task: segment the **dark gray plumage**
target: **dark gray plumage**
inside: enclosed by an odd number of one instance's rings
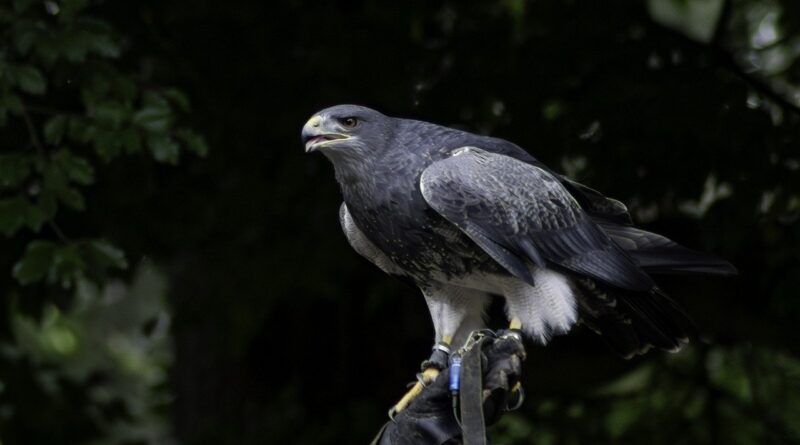
[[[412,281],[421,288],[431,311],[438,341],[462,342],[469,331],[483,326],[482,314],[491,294],[505,297],[510,318],[521,319],[523,332],[545,343],[552,334],[567,332],[579,319],[603,336],[614,349],[626,356],[645,350],[651,345],[674,350],[684,342],[690,324],[678,307],[656,287],[649,273],[682,273],[731,274],[736,272],[726,261],[686,249],[663,237],[634,228],[624,205],[580,184],[556,174],[519,147],[504,140],[476,135],[424,122],[389,117],[363,106],[341,105],[321,111],[307,123],[302,132],[307,151],[320,151],[332,161],[344,199],[339,218],[352,247],[386,272]]]
[[[541,168],[503,155],[491,153],[476,148],[468,147],[456,150],[450,158],[434,163],[422,173],[421,184],[422,194],[429,205],[464,232],[487,253],[516,277],[534,285],[525,260],[531,261],[545,269],[550,263],[622,288],[648,292],[654,285],[650,277],[638,268],[630,258],[597,227],[555,177]]]

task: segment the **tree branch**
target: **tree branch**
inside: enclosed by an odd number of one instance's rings
[[[706,52],[716,60],[720,66],[730,72],[744,82],[751,88],[790,113],[800,116],[800,106],[772,88],[764,79],[747,72],[737,63],[733,55],[722,46],[720,40],[724,38],[724,34],[727,29],[727,21],[732,13],[731,0],[726,0],[721,13],[711,42],[707,44],[694,40],[683,34],[659,23],[647,15],[647,21],[655,28],[666,32],[681,40],[684,44],[701,52]]]
[[[41,156],[44,156],[45,149],[39,137],[35,127],[34,123],[29,114],[25,104],[23,103],[21,107],[21,113],[22,117],[25,122],[29,135],[31,142]]]
[[[67,244],[71,244],[72,241],[67,237],[53,219],[48,220],[49,228],[51,228],[62,243]]]
[[[35,125],[29,114],[25,104],[23,102],[21,109],[21,113],[29,134],[31,142],[41,157],[45,157],[45,150],[44,146],[39,138]],[[66,244],[71,243],[71,241],[63,232],[53,219],[47,221],[49,226],[60,240],[62,242]]]
[[[773,89],[765,80],[744,71],[739,64],[735,61],[734,57],[723,49],[718,47],[714,48],[721,65],[750,86],[754,90],[766,97],[786,110],[800,116],[800,106],[791,101],[786,97]]]
[[[724,0],[722,7],[716,22],[714,32],[710,41],[710,45],[715,46],[719,46],[724,39],[727,32],[729,22],[733,12],[733,7],[732,0]]]

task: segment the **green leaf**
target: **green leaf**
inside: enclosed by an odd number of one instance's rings
[[[22,258],[16,263],[13,269],[13,276],[20,284],[25,285],[39,281],[48,273],[53,262],[53,258],[56,248],[55,244],[48,241],[37,240],[29,243]]]
[[[26,55],[35,42],[37,36],[35,27],[28,23],[18,25],[13,34],[14,36],[14,44],[17,51],[22,55]]]
[[[636,400],[632,401],[625,401],[612,403],[605,419],[606,427],[611,437],[618,438],[622,436],[633,427],[643,414],[644,410],[639,407]]]
[[[120,104],[112,102],[103,102],[95,105],[92,110],[92,114],[97,121],[105,126],[109,126],[113,128],[119,127],[123,121],[127,119],[130,111]]]
[[[68,136],[73,140],[82,143],[86,143],[91,140],[94,136],[96,129],[93,125],[87,124],[85,119],[74,118],[68,120]]]
[[[23,183],[28,177],[30,173],[31,161],[30,157],[24,155],[19,153],[0,155],[0,186],[8,188],[12,188],[17,187]]]
[[[746,360],[736,351],[729,351],[722,348],[715,348],[709,352],[706,365],[708,369],[709,379],[714,386],[744,401],[749,402],[752,398],[750,377],[747,372],[746,365]]]
[[[549,100],[543,105],[542,110],[542,114],[544,118],[548,121],[553,121],[555,120],[564,114],[564,105],[561,101],[557,100]]]
[[[10,237],[16,233],[25,223],[26,201],[20,197],[5,199],[0,200],[0,230],[6,237]]]
[[[12,94],[8,94],[5,98],[5,106],[12,114],[17,115],[21,115],[22,113],[23,107],[21,99],[16,95]]]
[[[170,101],[177,106],[178,109],[184,112],[190,111],[190,103],[188,98],[183,92],[179,90],[174,88],[163,90],[162,94]]]
[[[706,43],[710,41],[713,36],[719,17],[723,9],[723,0],[686,1],[666,0],[647,0],[647,6],[648,12],[655,21],[665,26],[681,32],[691,38]]]
[[[45,141],[52,145],[56,145],[60,143],[66,130],[67,118],[65,115],[57,115],[47,121],[44,127],[44,135]]]
[[[164,109],[170,109],[169,104],[166,98],[160,94],[151,90],[142,92],[142,101],[143,107],[150,107]]]
[[[92,128],[92,137],[94,141],[94,146],[96,153],[105,160],[108,160],[112,159],[120,154],[122,146],[122,142],[118,139],[118,132],[106,130],[98,128]]]
[[[117,58],[120,54],[120,47],[109,34],[95,34],[91,40],[89,41],[91,50],[101,56],[109,58]]]
[[[82,185],[90,185],[94,180],[94,169],[90,163],[84,158],[75,155],[67,151],[61,151],[57,159],[59,165],[64,171],[69,179]]]
[[[186,149],[201,157],[205,157],[208,153],[208,147],[204,138],[191,130],[184,129],[177,132],[178,138],[182,140],[186,146]]]
[[[150,132],[163,132],[169,129],[172,123],[173,119],[172,111],[168,108],[160,106],[147,106],[133,114],[133,123],[144,130]]]
[[[136,98],[138,90],[137,84],[128,78],[119,76],[114,79],[114,85],[113,87],[116,94],[120,101],[127,106],[130,106]]]
[[[63,0],[61,3],[61,14],[68,17],[77,16],[79,12],[86,8],[88,5],[88,0]],[[81,21],[86,22],[86,19]]]
[[[20,14],[26,11],[34,2],[33,0],[14,0],[13,5],[14,12]]]
[[[106,73],[93,76],[90,82],[84,84],[83,88],[81,90],[81,98],[87,109],[93,109],[97,103],[107,101],[112,92],[111,79]]]
[[[81,63],[85,61],[87,52],[89,51],[89,45],[92,37],[83,32],[75,31],[77,32],[72,32],[66,33],[60,41],[60,48],[68,61],[75,63]]]
[[[94,240],[88,243],[89,256],[90,260],[94,265],[103,269],[111,268],[122,269],[127,268],[128,264],[125,255],[123,251],[107,241],[103,240]]]
[[[48,220],[54,218],[57,212],[58,208],[56,194],[56,192],[52,190],[44,189],[39,196],[37,201],[35,205],[44,215],[45,220]]]
[[[75,210],[81,211],[85,209],[85,201],[83,196],[77,189],[70,187],[66,187],[68,188],[63,188],[58,191],[59,198],[66,206]]]
[[[58,164],[58,162],[50,162],[45,164],[42,172],[43,176],[44,188],[47,190],[54,191],[57,193],[68,186],[68,178],[65,172]]]
[[[653,367],[649,365],[642,365],[625,374],[604,386],[596,390],[596,395],[607,396],[616,396],[634,394],[640,391],[648,385],[653,373]]]
[[[120,141],[126,153],[131,154],[138,153],[141,149],[142,143],[141,138],[136,128],[131,127],[127,127],[122,129],[119,136],[120,137]]]
[[[69,244],[55,250],[52,257],[52,266],[51,271],[64,287],[69,287],[74,280],[78,277],[80,273],[86,270],[86,264],[81,257],[79,250],[78,245],[74,244]]]
[[[59,52],[58,43],[52,35],[48,34],[43,34],[37,41],[35,46],[33,47],[35,52],[42,60],[45,66],[52,66],[58,58]]]
[[[160,162],[173,164],[177,163],[179,156],[179,147],[177,143],[169,137],[164,135],[160,135],[158,136],[152,136],[147,139],[147,144],[155,159]]]
[[[33,95],[40,95],[44,93],[46,89],[46,82],[40,71],[36,68],[31,66],[23,66],[15,69],[14,74],[17,83],[22,90]]]
[[[35,232],[39,231],[45,222],[52,218],[53,215],[48,214],[45,207],[36,204],[28,203],[25,212],[25,225],[31,230]]]

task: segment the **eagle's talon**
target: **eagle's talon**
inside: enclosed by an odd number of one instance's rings
[[[423,371],[418,378],[423,385],[426,386],[433,382],[437,378],[440,373],[440,369],[432,368],[428,368]]]
[[[525,393],[523,388],[520,382],[517,382],[511,390],[509,399],[507,405],[504,409],[506,411],[514,411],[520,408],[524,402],[525,398]]]
[[[440,351],[435,351],[430,358],[425,360],[421,363],[420,368],[423,371],[430,369],[436,369],[440,371],[446,368],[448,363],[449,355],[446,355]]]
[[[422,390],[436,379],[440,373],[440,370],[435,368],[429,368],[416,375],[418,380],[394,406],[394,407],[390,409],[390,419],[394,415],[404,410],[422,391]]]

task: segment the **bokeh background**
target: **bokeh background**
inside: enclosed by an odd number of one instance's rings
[[[580,329],[545,348],[531,345],[525,367],[526,404],[490,431],[500,444],[675,444],[800,444],[800,172],[800,4],[795,0],[669,0],[589,2],[546,0],[376,2],[368,1],[3,0],[0,4],[0,437],[1,444],[297,444],[368,443],[428,352],[432,332],[425,304],[418,292],[386,276],[351,251],[338,225],[339,194],[329,163],[321,156],[305,156],[299,138],[300,127],[316,110],[338,103],[365,104],[392,115],[418,118],[513,140],[555,169],[627,203],[639,225],[731,260],[742,273],[735,279],[671,278],[659,281],[693,316],[702,334],[679,354],[654,352],[627,362],[616,357],[593,335]]]

